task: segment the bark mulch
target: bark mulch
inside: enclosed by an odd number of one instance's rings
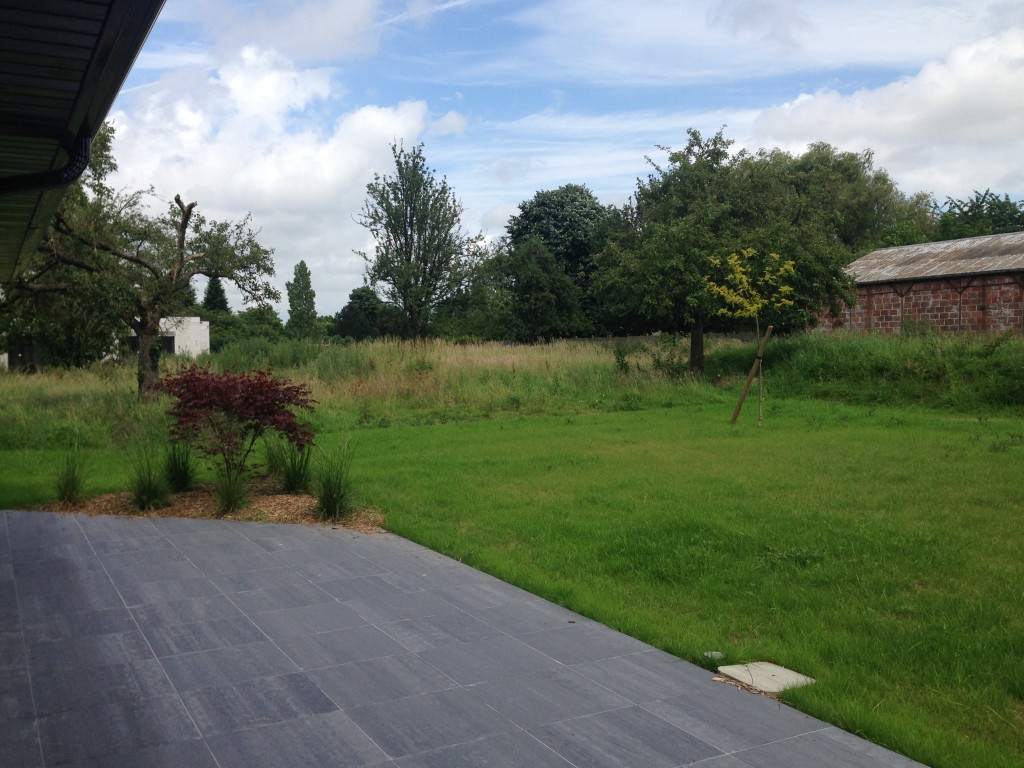
[[[164,507],[143,511],[137,509],[129,492],[102,494],[73,505],[48,504],[41,507],[43,511],[70,512],[92,515],[112,515],[145,517],[218,518],[215,493],[212,486],[206,485],[189,491],[173,494],[170,503]],[[317,516],[315,498],[308,494],[278,494],[274,478],[258,477],[251,481],[251,497],[248,505],[240,511],[225,515],[219,519],[231,520],[316,525],[325,524]],[[387,533],[383,526],[384,515],[373,509],[359,509],[333,524],[365,533],[374,534]]]

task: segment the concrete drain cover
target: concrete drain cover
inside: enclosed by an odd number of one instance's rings
[[[717,669],[720,673],[763,692],[770,693],[777,693],[790,688],[798,687],[814,683],[814,679],[769,662],[756,662],[747,664],[722,666]]]

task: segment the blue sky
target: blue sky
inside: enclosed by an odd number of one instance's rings
[[[365,265],[353,251],[373,249],[366,232],[355,222],[374,174],[389,172],[391,142],[423,143],[428,164],[447,179],[465,208],[464,228],[497,238],[521,201],[567,183],[586,184],[606,204],[623,204],[660,146],[682,146],[689,126],[710,134],[723,126],[737,148],[779,147],[798,154],[816,140],[854,151],[870,150],[906,193],[928,191],[941,201],[987,188],[1024,199],[1024,5],[1016,0],[354,0],[169,0],[112,113],[117,129],[118,184],[132,189],[152,186],[163,201],[179,193],[210,217],[238,219],[249,211],[265,245],[274,249],[281,292],[300,258],[310,266],[320,314],[334,314],[361,283]]]

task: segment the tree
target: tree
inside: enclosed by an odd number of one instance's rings
[[[316,312],[315,301],[315,293],[312,287],[311,274],[305,262],[300,260],[294,269],[294,280],[286,283],[286,288],[289,306],[289,315],[286,327],[288,334],[293,338],[313,338],[319,336],[319,324]]]
[[[669,153],[669,167],[656,169],[638,188],[630,205],[618,214],[609,243],[600,256],[601,268],[594,280],[594,288],[616,329],[680,331],[689,326],[691,345],[690,369],[703,370],[703,331],[725,317],[731,323],[742,317],[723,303],[723,294],[711,286],[727,286],[737,275],[728,257],[736,253],[776,254],[793,269],[786,277],[786,301],[768,295],[757,316],[781,330],[797,330],[814,324],[824,310],[838,311],[842,302],[849,299],[850,280],[843,270],[851,261],[898,233],[909,237],[928,223],[920,219],[920,197],[905,199],[885,172],[874,168],[871,152],[840,152],[826,144],[812,144],[804,155],[795,157],[780,150],[730,154],[730,142],[721,131],[706,140],[691,128],[685,149]]]
[[[531,200],[519,204],[519,213],[509,219],[506,230],[511,249],[522,246],[532,238],[538,238],[558,262],[576,287],[579,295],[584,301],[589,296],[591,279],[595,268],[595,256],[602,248],[606,240],[610,213],[585,185],[567,184],[557,189],[537,192]]]
[[[502,310],[497,314],[502,332],[501,338],[521,342],[532,342],[572,336],[579,332],[583,324],[578,289],[540,237],[532,237],[496,257],[493,267],[498,277],[498,283],[506,298],[501,304]]]
[[[982,193],[976,191],[966,201],[948,198],[938,218],[939,240],[945,240],[1021,231],[1024,230],[1024,202],[1014,202],[1006,194],[1002,198],[988,190]]]
[[[384,298],[402,310],[405,317],[409,334],[415,338],[424,338],[428,332],[433,310],[456,293],[464,281],[467,267],[481,237],[468,237],[461,229],[462,206],[455,198],[445,179],[437,180],[425,162],[422,143],[408,152],[399,143],[391,146],[396,172],[393,176],[376,175],[367,188],[367,198],[358,221],[371,232],[376,243],[373,257],[358,251],[367,263],[367,279],[371,287],[383,286]]]
[[[115,193],[105,182],[105,177],[117,167],[109,149],[110,128],[105,126],[99,154],[81,180],[67,194],[48,233],[34,258],[15,282],[13,290],[28,296],[52,293],[75,295],[78,275],[88,275],[107,284],[121,319],[138,338],[138,385],[141,398],[150,394],[159,377],[159,320],[195,303],[192,281],[197,275],[234,281],[247,302],[263,303],[280,298],[278,291],[263,279],[274,274],[271,250],[261,247],[247,217],[238,222],[209,221],[196,211],[197,202],[186,203],[177,195],[164,216],[150,216],[145,204],[153,192]]]
[[[209,279],[206,287],[202,304],[203,308],[209,312],[230,313],[231,311],[230,306],[221,279],[215,276]]]
[[[374,291],[367,286],[360,286],[351,291],[348,302],[335,316],[335,329],[336,335],[357,340],[377,338],[381,333],[380,322],[384,307],[384,303]]]

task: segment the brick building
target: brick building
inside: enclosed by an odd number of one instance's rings
[[[821,324],[823,331],[844,328],[895,333],[908,326],[947,332],[998,333],[1010,330],[1024,333],[1024,232],[1020,232],[889,248],[877,250],[852,263],[847,269],[856,282],[856,302],[837,317],[826,317]]]

